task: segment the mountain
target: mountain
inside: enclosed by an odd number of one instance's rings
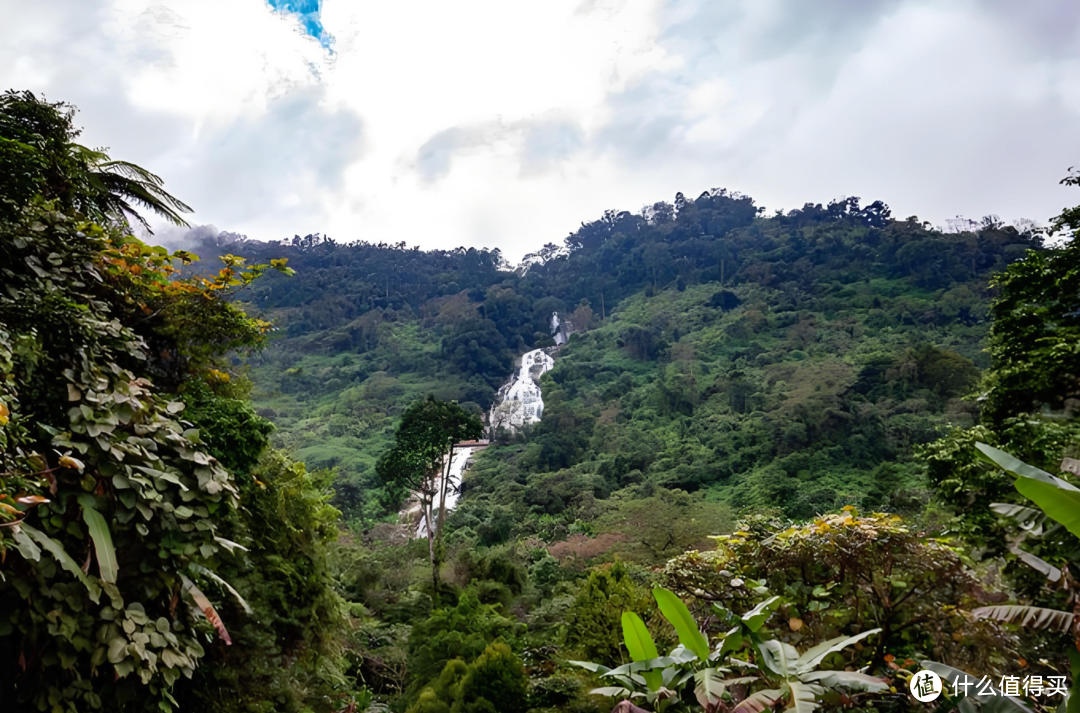
[[[336,467],[337,504],[353,521],[370,524],[392,510],[373,480],[374,462],[390,443],[397,414],[427,392],[484,412],[514,368],[515,357],[532,348],[551,346],[551,314],[567,317],[577,332],[557,353],[554,368],[541,380],[546,406],[543,422],[487,451],[472,469],[457,518],[459,527],[484,528],[503,517],[517,534],[567,532],[599,518],[594,502],[629,502],[675,488],[740,511],[773,508],[803,518],[848,503],[904,510],[918,508],[925,496],[910,457],[916,445],[930,441],[948,424],[971,425],[977,414],[970,393],[984,367],[990,275],[1042,243],[1039,237],[988,218],[968,232],[946,234],[913,217],[898,221],[880,200],[862,208],[857,197],[766,216],[748,196],[714,189],[691,201],[679,193],[673,203],[658,202],[638,213],[610,211],[512,269],[496,250],[425,251],[399,244],[343,243],[316,234],[268,244],[229,237],[206,242],[198,252],[233,252],[260,262],[286,257],[296,276],[267,275],[243,299],[278,326],[270,347],[249,362],[258,411],[276,424],[276,442],[313,467]]]
[[[1017,665],[1063,692],[1077,638],[1077,493],[1080,312],[1080,208],[1067,209],[1051,225],[1056,247],[990,218],[949,235],[852,198],[765,217],[749,197],[716,191],[631,213],[610,212],[511,267],[496,250],[421,251],[398,244],[339,243],[316,234],[268,244],[203,229],[187,236],[204,259],[146,244],[132,234],[124,206],[133,183],[100,183],[100,154],[80,147],[69,106],[12,91],[0,97],[0,164],[15,166],[0,189],[0,665],[0,709],[332,713],[599,713],[615,711],[917,710],[901,689],[924,668],[1016,682]],[[411,531],[396,515],[410,493],[425,527]],[[1002,697],[1001,711],[1042,710],[1043,700]]]

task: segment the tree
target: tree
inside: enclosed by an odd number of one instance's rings
[[[1080,653],[1080,590],[1075,572],[1080,565],[1076,553],[1076,538],[1080,536],[1080,489],[1067,481],[1025,463],[998,449],[980,443],[976,445],[984,460],[1016,478],[1014,485],[1017,491],[1033,503],[1038,509],[1006,503],[990,503],[990,509],[1014,521],[1022,529],[1022,534],[1014,540],[1013,550],[1026,564],[1047,577],[1050,582],[1062,582],[1068,589],[1066,603],[1072,607],[1072,611],[1062,611],[1039,607],[1011,605],[984,608],[975,614],[1003,621],[1021,622],[1026,625],[1044,629],[1055,629],[1072,635],[1076,649]],[[1060,569],[1018,546],[1028,538],[1036,539],[1052,533],[1059,537],[1059,526],[1063,527],[1072,535],[1068,557],[1064,559],[1064,569]],[[1048,526],[1050,521],[1056,522],[1058,526]]]
[[[436,678],[446,665],[456,659],[469,663],[476,659],[490,643],[513,632],[514,622],[500,614],[495,605],[481,603],[475,591],[468,589],[463,591],[456,605],[435,610],[428,618],[420,621],[413,628],[409,637],[409,667],[413,680],[414,691]]]
[[[522,713],[527,709],[529,679],[520,660],[506,644],[496,642],[489,645],[477,659],[468,665],[458,658],[448,662],[437,680],[423,690],[417,702],[407,713]]]
[[[447,402],[437,400],[432,394],[425,399],[417,402],[405,410],[396,432],[394,446],[379,459],[375,469],[382,484],[400,497],[406,492],[412,492],[419,500],[429,545],[429,554],[432,570],[433,597],[438,597],[438,572],[441,556],[440,550],[446,493],[451,485],[449,481],[453,447],[458,441],[478,438],[484,430],[480,418],[465,411],[455,401]],[[439,499],[438,515],[436,520],[434,506],[436,495]]]
[[[235,679],[239,671],[275,682],[257,695],[296,694],[299,680],[321,692],[321,673],[295,677],[296,669],[328,652],[337,603],[325,574],[325,540],[336,534],[334,510],[326,507],[326,480],[312,482],[300,467],[267,447],[268,424],[254,415],[224,356],[257,348],[270,323],[250,317],[225,298],[269,268],[287,272],[284,261],[248,266],[230,255],[218,275],[181,277],[175,265],[190,265],[195,256],[143,244],[114,221],[102,226],[86,219],[104,199],[87,171],[94,168],[71,143],[71,118],[63,107],[8,93],[0,102],[0,163],[25,169],[0,176],[0,403],[0,695],[13,710],[169,711],[181,700],[202,700],[195,681]],[[290,595],[274,602],[278,659],[270,675],[265,630],[271,598],[287,587]],[[277,614],[289,614],[311,614],[307,624],[288,631]],[[258,568],[261,590],[250,596],[251,567]],[[250,697],[254,687],[238,686],[237,697]]]
[[[264,328],[220,297],[237,276],[170,280],[173,261],[188,258],[146,245],[116,229],[103,229],[37,198],[19,208],[17,221],[0,221],[0,277],[7,288],[0,296],[0,357],[3,385],[0,403],[0,545],[5,552],[0,589],[0,687],[30,701],[63,701],[80,708],[96,699],[119,711],[119,701],[138,699],[167,707],[172,687],[181,674],[189,676],[206,652],[196,635],[194,614],[201,609],[227,644],[229,632],[200,586],[215,580],[214,567],[227,548],[220,540],[222,522],[238,503],[235,476],[205,450],[198,430],[182,424],[183,397],[150,381],[162,358],[150,343],[178,356],[185,380],[212,381],[227,379],[220,357],[229,346],[256,346]],[[93,688],[70,681],[89,681],[93,671],[105,667],[111,672]],[[193,332],[192,307],[209,317]]]
[[[708,502],[683,491],[658,488],[655,494],[649,497],[619,502],[617,509],[602,518],[602,524],[609,524],[625,533],[632,547],[643,560],[661,562],[686,550],[708,544],[710,536],[730,531],[733,519],[727,506]]]
[[[1068,218],[1059,222],[1062,231],[1068,230],[1071,238],[1065,245],[1040,251],[1029,251],[1023,260],[1014,263],[993,279],[1000,293],[992,307],[993,322],[989,347],[993,368],[988,379],[984,419],[989,424],[1000,424],[1004,419],[1043,409],[1069,416],[1080,412],[1080,257],[1080,218]]]
[[[647,590],[635,582],[628,567],[617,561],[608,567],[594,569],[580,585],[572,605],[566,615],[565,643],[586,658],[599,660],[606,663],[615,663],[627,661],[626,650],[619,635],[617,626],[623,611],[630,609],[645,612],[650,603]],[[649,615],[650,622],[656,618]]]
[[[188,226],[180,214],[191,212],[190,207],[164,190],[162,178],[130,162],[111,159],[104,150],[87,148],[75,142],[81,131],[74,127],[75,108],[63,102],[49,103],[30,92],[9,90],[0,96],[0,204],[6,204],[7,210],[37,194],[49,200],[55,200],[63,207],[72,209],[97,222],[118,221],[126,225],[129,215],[149,231],[149,226],[136,207],[148,210],[179,226]]]
[[[851,507],[806,523],[786,523],[761,516],[742,522],[734,534],[718,537],[715,551],[689,552],[670,560],[665,569],[668,583],[677,591],[737,612],[750,606],[757,600],[757,586],[784,593],[789,626],[776,637],[793,644],[804,644],[854,632],[869,620],[882,629],[875,646],[861,653],[857,667],[869,666],[871,671],[884,668],[886,655],[943,658],[954,664],[976,663],[989,666],[998,652],[1006,650],[1011,642],[986,623],[972,623],[968,613],[984,600],[979,580],[957,552],[944,543],[911,531],[898,516],[876,513],[862,517]]]
[[[921,451],[936,496],[957,514],[954,528],[989,556],[1004,556],[1011,579],[1026,595],[1036,598],[1044,582],[1028,568],[1032,556],[1052,560],[1066,556],[1072,545],[1053,544],[1058,538],[1045,538],[1034,544],[1036,549],[1019,554],[1016,523],[988,509],[992,502],[1004,507],[1027,507],[1013,486],[1013,480],[999,468],[988,467],[981,449],[989,446],[1037,469],[1054,470],[1080,438],[1080,425],[1074,417],[1080,402],[1080,286],[1080,207],[1065,210],[1053,223],[1052,232],[1071,238],[1064,246],[1029,251],[993,278],[999,292],[992,306],[989,351],[992,363],[984,378],[985,397],[979,425],[966,429],[955,429]],[[1072,186],[1080,185],[1080,175],[1074,172],[1061,183]]]

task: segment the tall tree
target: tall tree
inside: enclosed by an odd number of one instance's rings
[[[443,402],[430,395],[426,399],[415,403],[405,411],[396,433],[394,446],[379,459],[376,468],[379,478],[387,489],[403,497],[406,491],[413,493],[418,499],[426,526],[432,572],[433,596],[437,597],[441,539],[453,446],[458,441],[477,438],[484,432],[480,418],[466,411],[455,401]],[[437,495],[439,499],[438,515],[436,520],[434,504]]]
[[[135,207],[153,212],[175,225],[188,226],[180,214],[192,212],[190,207],[164,190],[164,183],[160,177],[130,162],[111,159],[104,150],[88,148],[74,141],[82,132],[74,126],[75,107],[63,102],[50,103],[30,92],[9,90],[0,96],[0,210],[11,209],[36,194],[59,202],[62,207],[73,209],[98,222],[117,221],[126,225],[132,217],[151,233],[149,225]]]
[[[225,297],[268,268],[287,272],[284,261],[252,266],[231,255],[216,277],[179,277],[174,266],[191,262],[191,255],[146,245],[113,221],[98,226],[81,207],[101,201],[69,141],[74,133],[64,107],[26,100],[14,112],[9,92],[0,111],[0,361],[0,707],[4,710],[104,710],[133,713],[179,709],[178,699],[197,701],[182,709],[221,710],[203,683],[244,680],[229,691],[232,701],[252,695],[303,697],[307,690],[325,692],[323,674],[302,669],[330,649],[337,603],[326,576],[326,541],[336,535],[335,512],[325,506],[326,488],[266,445],[270,425],[259,420],[243,398],[242,379],[230,380],[230,355],[257,347],[270,324],[250,317]],[[219,608],[218,587],[233,594],[239,609]],[[257,587],[250,606],[242,596]]]
[[[1041,251],[1030,250],[1024,259],[1014,263],[996,276],[994,282],[1001,292],[992,309],[993,322],[989,350],[995,366],[989,377],[984,420],[998,426],[1004,419],[1024,413],[1046,409],[1064,416],[1075,415],[1080,409],[1080,255],[1080,206],[1065,210],[1055,219],[1051,231],[1069,242]],[[1080,187],[1080,172],[1074,171],[1060,183]]]

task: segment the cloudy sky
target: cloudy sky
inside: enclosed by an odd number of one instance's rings
[[[0,43],[0,76],[7,87],[31,89],[78,105],[86,143],[159,172],[170,190],[196,208],[192,224],[209,224],[264,240],[320,231],[341,240],[404,241],[425,247],[498,246],[512,259],[562,237],[608,208],[636,210],[648,203],[721,186],[748,193],[772,211],[849,195],[886,200],[899,218],[914,214],[939,224],[956,214],[1046,220],[1080,198],[1056,183],[1080,157],[1080,7],[1074,0],[491,0],[0,0],[5,42]]]

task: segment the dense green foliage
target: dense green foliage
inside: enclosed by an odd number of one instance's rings
[[[475,592],[465,591],[455,606],[434,611],[431,616],[413,627],[409,639],[409,669],[418,686],[437,678],[445,665],[456,659],[471,662],[481,655],[492,641],[511,632],[515,623],[499,614],[497,606],[481,603]]]
[[[471,664],[465,664],[460,658],[449,662],[433,685],[422,691],[416,704],[409,709],[409,713],[523,713],[528,707],[528,680],[520,660],[505,644],[495,643],[486,648]]]
[[[10,92],[0,105],[0,189],[0,706],[5,710],[410,713],[600,713],[620,699],[653,711],[914,710],[903,689],[918,663],[977,676],[1069,670],[1063,650],[1080,638],[1076,490],[1065,470],[1078,470],[1076,241],[1055,249],[988,218],[975,232],[948,235],[854,199],[767,216],[746,196],[719,191],[650,206],[638,214],[610,212],[510,270],[496,250],[419,251],[397,245],[341,244],[314,234],[271,245],[223,235],[198,248],[225,268],[199,273],[193,255],[145,245],[131,236],[124,215],[132,187],[101,180],[115,166],[77,146],[69,107]],[[525,349],[551,347],[556,366],[542,377],[543,420],[514,434],[501,429],[466,474],[457,508],[442,522],[446,453],[454,442],[481,435],[481,418]],[[411,494],[428,520],[428,542],[397,511]],[[571,340],[556,350],[550,329],[554,311],[571,327]],[[1065,211],[1055,228],[1076,232],[1076,212]]]
[[[665,567],[666,581],[678,592],[739,611],[750,608],[761,599],[756,587],[763,586],[785,598],[780,612],[787,621],[776,636],[798,647],[856,631],[872,611],[874,625],[882,629],[874,643],[849,657],[858,667],[883,668],[886,654],[898,658],[915,658],[929,652],[958,666],[986,671],[1007,671],[1013,660],[1010,651],[1011,640],[986,622],[973,622],[969,611],[988,601],[975,572],[956,549],[941,541],[926,540],[896,516],[877,514],[862,516],[852,509],[802,524],[755,517],[733,534],[719,537],[716,550],[686,553],[669,561]]]
[[[1080,543],[1071,524],[1076,512],[1075,485],[1068,480],[1080,471],[1080,423],[1075,418],[1080,390],[1080,302],[1077,293],[1080,270],[1080,222],[1076,208],[1064,211],[1053,227],[1067,241],[1044,251],[1032,251],[995,277],[999,292],[992,306],[993,326],[988,350],[993,363],[985,378],[986,398],[979,425],[966,429],[955,429],[922,452],[936,497],[956,515],[955,530],[980,549],[984,557],[1002,558],[1015,603],[988,610],[985,615],[1002,621],[1021,622],[1030,630],[1047,629],[1053,633],[1028,637],[1021,650],[1022,655],[1064,667],[1068,637],[1080,642],[1080,592],[1076,583],[1080,577]],[[1062,183],[1079,185],[1074,173]],[[1042,613],[1066,609],[1062,616]]]
[[[105,181],[72,143],[71,115],[63,106],[36,102],[32,96],[8,94],[0,105],[0,137],[6,162],[12,151],[28,160],[4,187],[0,221],[0,373],[0,703],[5,710],[87,711],[253,710],[329,710],[329,694],[348,696],[352,686],[337,673],[334,654],[339,601],[330,587],[326,542],[336,535],[337,512],[328,506],[328,473],[315,476],[268,447],[270,424],[256,416],[244,397],[243,379],[232,380],[225,357],[232,351],[257,347],[267,326],[221,298],[231,290],[248,284],[265,269],[287,270],[282,262],[248,266],[230,255],[216,276],[181,279],[176,273],[192,256],[146,245],[130,235],[120,213],[125,189]],[[87,217],[111,219],[104,228]]]
[[[994,369],[989,380],[984,419],[989,423],[999,423],[1006,418],[1038,411],[1070,417],[1080,408],[1080,262],[1080,244],[1074,239],[1063,246],[1039,252],[1031,252],[1024,260],[1014,264],[994,279],[1000,293],[993,306],[994,325],[991,334],[990,349],[994,362]],[[1072,230],[1080,231],[1079,220]]]
[[[990,274],[1040,245],[1040,238],[987,219],[976,233],[943,234],[914,219],[894,220],[881,202],[862,209],[855,198],[763,218],[749,197],[714,190],[694,200],[659,203],[638,214],[610,212],[532,258],[527,269],[505,271],[496,252],[409,250],[402,244],[340,243],[314,235],[269,245],[222,236],[204,246],[259,258],[281,254],[301,271],[294,280],[269,278],[254,286],[251,299],[282,328],[269,349],[252,363],[260,411],[278,424],[277,440],[312,466],[338,468],[338,506],[350,517],[367,523],[380,515],[374,459],[389,446],[395,419],[408,403],[426,394],[486,409],[511,368],[511,356],[550,343],[550,317],[555,311],[583,332],[560,352],[545,391],[546,417],[526,448],[505,456],[499,482],[482,485],[494,491],[516,481],[537,486],[551,503],[527,503],[530,514],[580,520],[552,480],[576,494],[591,489],[599,499],[633,484],[707,492],[710,499],[755,507],[768,502],[799,518],[852,501],[875,507],[917,508],[926,495],[908,490],[893,503],[894,482],[913,483],[912,445],[931,441],[943,424],[973,424],[974,406],[961,401],[973,388],[984,358]]]
[[[192,209],[165,191],[159,177],[134,164],[110,159],[103,151],[90,149],[75,142],[80,132],[73,126],[74,108],[62,102],[49,103],[31,93],[9,90],[0,95],[0,217],[9,218],[18,214],[20,208],[36,195],[53,202],[62,210],[73,210],[96,222],[125,224],[131,216],[149,231],[148,223],[135,211],[135,205],[147,209],[177,225],[187,226],[180,214]]]

